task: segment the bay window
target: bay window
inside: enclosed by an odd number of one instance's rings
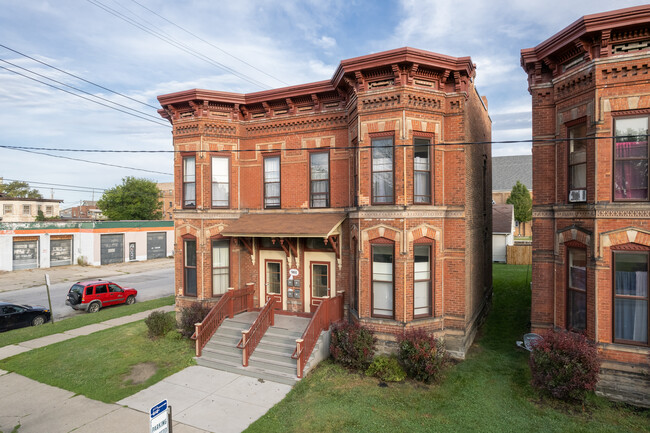
[[[648,142],[647,138],[648,126],[648,117],[638,117],[634,118],[615,118],[614,161],[614,200],[643,201],[648,200]]]
[[[431,204],[431,174],[430,151],[430,140],[425,138],[414,138],[414,202],[417,204]]]
[[[587,172],[586,154],[587,142],[583,139],[586,135],[586,124],[581,124],[568,128],[569,142],[569,188],[570,194],[569,201],[573,202],[586,200],[586,193],[579,194],[571,191],[586,190]]]
[[[197,296],[197,272],[196,249],[196,239],[184,239],[184,274],[184,296]]]
[[[229,240],[212,240],[212,296],[221,295],[226,292],[230,284],[229,277]]]
[[[648,252],[614,252],[614,272],[615,276],[614,287],[614,341],[640,345],[648,345]]]
[[[432,312],[431,291],[432,293],[432,267],[431,254],[432,248],[430,244],[414,245],[414,292],[413,296],[414,302],[414,317],[419,317],[430,316]]]
[[[582,330],[586,330],[586,250],[570,248],[568,251],[568,268],[567,313],[567,329]]]
[[[394,280],[393,265],[394,245],[379,244],[377,245],[372,245],[372,316],[379,317],[394,318]]]
[[[393,171],[393,162],[394,156],[393,137],[387,137],[372,139],[372,204],[394,204]]]

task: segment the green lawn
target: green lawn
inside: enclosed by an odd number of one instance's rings
[[[593,395],[589,396],[583,413],[581,406],[566,405],[542,399],[529,387],[530,375],[527,363],[527,352],[515,348],[515,342],[527,331],[530,309],[530,272],[527,266],[498,265],[494,266],[494,292],[493,307],[480,335],[471,349],[465,361],[449,368],[441,384],[428,386],[412,382],[391,385],[387,388],[379,388],[377,380],[350,373],[329,362],[324,362],[301,382],[278,404],[249,428],[247,432],[338,432],[342,431],[403,432],[590,432],[633,432],[650,431],[650,411],[639,411],[615,405]]]
[[[0,333],[0,347],[18,343],[29,340],[58,333],[96,323],[161,307],[174,304],[174,295],[158,299],[142,302],[137,302],[132,305],[118,305],[105,308],[94,314],[87,313],[64,319],[58,320],[54,323],[47,323],[43,325],[35,327],[28,327]]]
[[[41,382],[68,390],[103,402],[112,403],[120,400],[150,386],[168,376],[194,364],[194,343],[188,339],[172,338],[172,335],[156,340],[148,339],[146,326],[143,320],[72,339],[31,351],[0,361],[0,369],[15,372]],[[143,363],[154,363],[155,374],[140,384],[127,379],[134,366]]]

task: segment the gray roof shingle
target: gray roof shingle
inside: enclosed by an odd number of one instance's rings
[[[492,191],[511,191],[518,180],[526,186],[532,192],[532,155],[517,155],[513,156],[492,157]]]

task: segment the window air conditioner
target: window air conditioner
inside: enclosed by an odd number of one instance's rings
[[[585,202],[587,197],[586,196],[586,190],[571,190],[569,193],[569,202]]]

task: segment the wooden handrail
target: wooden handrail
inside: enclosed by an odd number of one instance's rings
[[[242,331],[242,337],[237,346],[238,348],[242,349],[242,365],[247,368],[249,358],[252,354],[269,327],[274,325],[274,315],[276,299],[275,297],[271,297],[267,302],[260,312],[258,316],[248,330]]]
[[[226,317],[233,318],[235,314],[245,311],[250,311],[253,307],[254,286],[248,283],[245,289],[229,289],[219,300],[205,317],[202,322],[195,324],[195,331],[192,337],[196,340],[196,356],[200,358],[202,350]]]
[[[305,366],[315,346],[322,331],[329,329],[330,325],[343,319],[343,294],[338,294],[337,296],[323,300],[317,308],[301,338],[296,340],[296,348],[292,354],[292,358],[297,360],[297,377],[302,378]]]

